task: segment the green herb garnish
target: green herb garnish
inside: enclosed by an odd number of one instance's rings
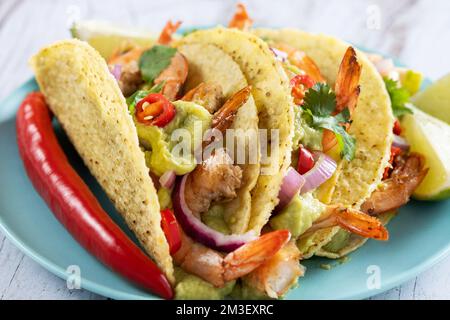
[[[393,113],[395,117],[399,117],[406,114],[412,114],[413,112],[407,105],[410,100],[410,92],[401,86],[400,86],[399,82],[388,78],[384,78],[384,81],[391,100],[392,108]]]
[[[174,55],[176,54],[177,50],[171,47],[160,45],[156,45],[142,54],[139,61],[139,66],[143,79],[147,82],[152,83],[161,73],[165,69],[169,66]]]
[[[353,160],[355,153],[355,139],[347,133],[344,125],[350,122],[350,112],[347,107],[340,113],[336,115],[333,115],[336,108],[336,96],[329,86],[318,82],[314,87],[308,90],[305,94],[303,107],[304,111],[303,116],[308,125],[315,129],[326,129],[332,131],[335,135],[341,151],[341,157],[349,161]]]

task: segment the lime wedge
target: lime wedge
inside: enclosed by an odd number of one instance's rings
[[[87,42],[96,49],[106,60],[113,54],[114,50],[122,46],[130,45],[131,46],[144,46],[149,47],[154,44],[159,34],[157,34],[143,30],[122,28],[106,22],[91,20],[87,21],[81,21],[75,22],[71,29],[72,36],[79,39]]]
[[[450,74],[441,79],[435,82],[423,91],[419,93],[412,98],[412,102],[419,108],[429,114],[449,124],[450,124]]]
[[[426,200],[442,200],[450,197],[450,126],[446,123],[429,115],[414,107],[412,107],[414,114],[410,115],[405,115],[402,120],[402,125],[404,129],[404,135],[411,145],[411,151],[420,153],[426,157],[426,165],[430,170],[422,183],[415,192],[414,196],[419,199]]]

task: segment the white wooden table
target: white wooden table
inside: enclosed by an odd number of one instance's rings
[[[320,0],[278,1],[249,0],[245,1],[253,18],[261,26],[289,26],[336,35],[354,43],[396,56],[411,67],[422,71],[434,80],[450,71],[450,0],[373,0],[369,1],[353,0]],[[136,25],[159,30],[169,18],[182,20],[185,25],[213,25],[219,23],[225,24],[234,11],[235,1],[205,0],[194,1],[184,0],[127,1],[49,0],[40,1],[30,0],[0,0],[0,100],[4,98],[14,89],[31,76],[27,63],[28,58],[42,46],[58,39],[69,37],[68,24],[75,18],[109,20],[124,25]],[[0,233],[0,299],[105,299],[97,295],[83,290],[68,291],[65,282],[48,272],[24,255]],[[409,282],[372,299],[450,299],[450,257],[438,265]]]

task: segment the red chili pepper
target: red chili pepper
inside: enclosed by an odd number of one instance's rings
[[[164,232],[166,238],[169,244],[170,254],[173,255],[181,248],[181,236],[179,227],[176,219],[172,210],[168,209],[161,210],[161,226]]]
[[[294,99],[295,104],[300,105],[304,104],[303,103],[303,99],[305,95],[306,90],[311,88],[315,85],[315,81],[308,75],[297,75],[291,79],[290,84],[292,88],[291,93]]]
[[[160,127],[163,127],[169,123],[175,116],[175,108],[173,104],[163,95],[158,93],[151,93],[137,103],[135,112],[137,120],[141,123],[148,125],[152,125]]]
[[[314,159],[310,151],[304,147],[300,147],[299,152],[298,163],[297,170],[300,174],[304,174],[311,170],[314,166]]]
[[[400,148],[393,146],[391,146],[391,156],[389,162],[391,166],[386,167],[384,172],[383,179],[384,180],[388,179],[391,173],[392,169],[391,167],[394,162],[395,158],[403,152]]]
[[[394,134],[399,135],[401,135],[402,131],[402,129],[400,123],[398,119],[395,120],[397,121],[395,121],[393,130]]]
[[[126,278],[167,299],[171,299],[173,295],[172,289],[167,279],[152,260],[145,255],[126,235],[114,222],[102,208],[98,201],[83,181],[71,166],[59,144],[53,130],[50,112],[45,102],[43,95],[39,93],[31,93],[23,101],[18,111],[16,120],[17,142],[20,155],[29,178],[37,191],[47,204],[56,217],[82,246],[106,265]]]

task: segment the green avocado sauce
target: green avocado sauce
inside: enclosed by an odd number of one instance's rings
[[[159,176],[168,171],[174,171],[178,175],[184,175],[194,170],[196,163],[194,156],[194,150],[201,145],[204,132],[210,127],[212,118],[210,113],[203,107],[191,102],[177,101],[172,103],[175,106],[176,112],[174,119],[162,128],[150,125],[145,125],[137,121],[134,112],[134,106],[130,104],[130,110],[136,126],[139,139],[141,144],[144,148],[145,152],[146,163],[150,170]]]
[[[176,267],[175,270],[176,283],[175,290],[175,299],[180,300],[221,300],[230,295],[234,288],[237,281],[231,281],[225,284],[225,286],[221,288],[216,288],[211,284],[194,275],[186,273],[180,268]]]
[[[304,195],[298,195],[293,198],[290,204],[274,217],[270,219],[269,224],[275,230],[286,229],[290,231],[293,239],[296,239],[312,226],[313,222],[321,215],[324,209],[324,205],[322,204],[309,193]]]

